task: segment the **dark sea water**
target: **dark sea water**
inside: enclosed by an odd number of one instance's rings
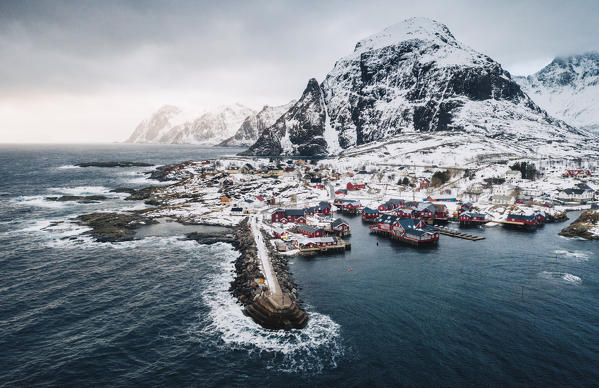
[[[475,242],[442,236],[438,249],[418,250],[369,234],[359,218],[348,218],[353,228],[351,251],[341,255],[291,259],[291,268],[312,320],[304,331],[272,332],[261,329],[243,315],[228,292],[236,252],[227,244],[204,246],[159,232],[133,242],[101,244],[79,234],[85,230],[68,221],[76,215],[95,211],[143,207],[143,203],[124,201],[124,196],[107,193],[117,186],[139,187],[151,184],[142,173],[150,168],[73,168],[74,163],[89,161],[131,160],[160,164],[232,153],[238,150],[204,149],[188,146],[0,146],[0,386],[379,386],[592,386],[599,382],[599,243],[557,237],[563,224],[548,225],[532,234],[492,227],[471,231],[487,239]],[[97,204],[47,202],[43,197],[62,194],[104,194],[113,198]]]

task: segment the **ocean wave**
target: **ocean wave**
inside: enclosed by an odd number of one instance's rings
[[[67,195],[81,196],[88,195],[100,195],[109,193],[110,189],[106,187],[102,186],[77,186],[75,187],[53,187],[47,188],[47,191],[60,194]]]
[[[589,258],[593,253],[593,252],[577,250],[572,251],[568,250],[561,249],[559,250],[555,250],[555,254],[564,257],[581,261],[587,261]]]
[[[539,275],[542,278],[550,280],[555,280],[564,282],[569,284],[578,285],[582,284],[582,279],[578,276],[569,273],[561,272],[542,271]]]
[[[58,209],[66,207],[68,205],[66,202],[56,201],[49,201],[45,199],[45,196],[21,196],[11,199],[11,202],[16,205],[21,206],[39,207],[46,208],[51,208]]]
[[[69,238],[69,237],[78,236],[85,232],[90,230],[90,228],[78,224],[69,220],[51,219],[41,219],[25,224],[23,228],[13,230],[8,233],[11,234],[36,233],[50,240]]]
[[[81,168],[80,166],[72,165],[63,165],[56,168],[61,170],[65,169],[76,169]]]
[[[230,248],[223,251],[221,247],[219,252],[212,252],[212,255],[223,260],[216,268],[216,272],[203,286],[202,301],[210,310],[209,314],[200,317],[200,330],[196,333],[198,341],[203,341],[217,333],[220,338],[222,347],[228,351],[234,349],[259,354],[259,358],[265,362],[267,368],[290,373],[298,373],[317,374],[326,369],[336,367],[338,361],[344,354],[344,348],[341,342],[340,326],[328,316],[314,311],[309,307],[305,308],[311,318],[303,330],[279,331],[266,330],[244,314],[241,307],[229,292],[230,283],[233,279],[234,259],[237,253]],[[213,251],[220,247],[211,247]]]
[[[55,238],[45,244],[49,247],[61,249],[107,249],[124,250],[147,249],[168,249],[191,250],[197,249],[201,246],[196,242],[192,240],[185,240],[178,237],[147,237],[143,239],[119,242],[98,242],[91,236],[86,234],[82,234],[85,230],[73,238]]]

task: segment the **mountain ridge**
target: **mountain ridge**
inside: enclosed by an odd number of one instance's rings
[[[272,126],[264,130],[244,155],[289,155],[318,156],[335,155],[346,149],[410,132],[466,131],[480,133],[496,139],[529,141],[536,136],[542,141],[551,141],[584,134],[561,121],[553,118],[533,102],[500,64],[489,57],[459,43],[446,26],[433,20],[422,18],[411,18],[389,27],[358,42],[351,54],[339,59],[320,84],[314,79],[310,80],[300,99]]]
[[[599,52],[590,52],[567,56],[559,56],[555,58],[546,66],[537,72],[528,76],[513,77],[532,99],[540,106],[556,117],[567,122],[572,125],[599,134],[599,88]]]

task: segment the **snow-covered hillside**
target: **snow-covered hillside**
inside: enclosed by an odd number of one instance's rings
[[[233,136],[220,143],[219,146],[250,146],[257,140],[260,133],[266,128],[274,124],[278,118],[290,108],[296,101],[294,100],[286,104],[278,106],[272,106],[266,105],[257,113],[246,117],[242,124]]]
[[[587,140],[587,134],[551,117],[530,99],[498,62],[459,43],[444,24],[423,18],[411,18],[360,41],[351,55],[338,60],[323,82],[319,85],[315,79],[310,80],[301,98],[272,126],[264,130],[257,141],[245,154],[252,155],[326,155],[339,154],[342,150],[382,140],[396,140],[410,133],[435,132],[437,137],[457,133],[489,140],[491,150],[495,143],[501,143],[501,149],[530,152],[550,144],[552,149],[574,145],[579,146]]]
[[[190,144],[215,145],[234,135],[247,117],[257,113],[253,110],[240,104],[224,106],[192,118],[177,107],[171,106],[165,106],[158,111],[150,118],[141,122],[126,142],[145,143],[178,144]]]
[[[527,77],[515,77],[516,81],[521,85],[523,90],[541,107],[554,116],[576,127],[583,128],[599,134],[599,53],[587,53],[580,55],[555,58],[551,63],[538,72]]]

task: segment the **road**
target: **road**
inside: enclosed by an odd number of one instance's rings
[[[261,232],[262,226],[262,213],[251,215],[250,221],[252,233],[253,233],[257,248],[257,254],[261,264],[263,272],[266,277],[266,281],[272,296],[277,295],[281,295],[281,290],[277,279],[271,264],[267,249]]]

